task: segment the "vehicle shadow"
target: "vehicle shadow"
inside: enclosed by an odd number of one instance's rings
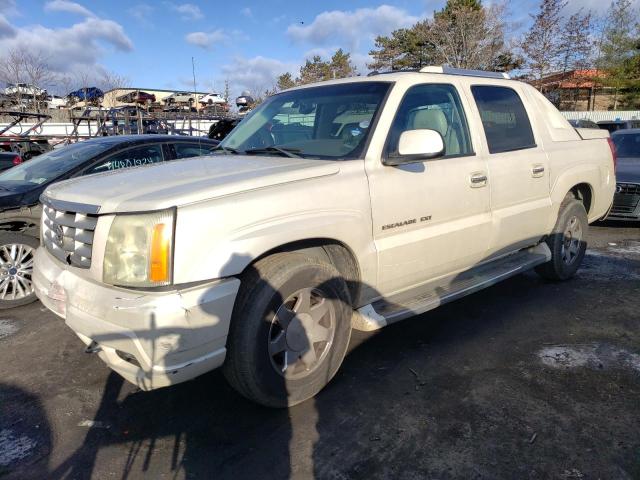
[[[46,463],[42,459],[48,458],[51,452],[53,442],[50,422],[47,414],[37,395],[26,391],[20,387],[0,382],[0,478],[10,477],[19,463],[22,478],[47,478],[48,474]]]

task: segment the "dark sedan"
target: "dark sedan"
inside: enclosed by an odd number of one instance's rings
[[[612,134],[612,138],[615,145],[618,158],[616,173],[616,191],[613,206],[608,218],[622,220],[640,220],[640,128],[635,129],[627,129],[617,131]]]
[[[22,163],[23,161],[22,157],[18,154],[13,152],[0,152],[0,171],[4,171]]]
[[[39,244],[41,208],[39,197],[51,183],[80,176],[209,154],[219,142],[206,138],[159,135],[131,135],[95,138],[56,149],[0,173],[0,309],[23,305],[36,300],[31,279],[33,266],[33,255]]]

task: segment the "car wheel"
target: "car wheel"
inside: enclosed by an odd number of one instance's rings
[[[6,309],[28,304],[36,300],[32,277],[33,271],[33,264],[35,252],[39,245],[39,241],[33,237],[19,233],[1,233],[0,238],[0,309]]]
[[[279,253],[258,261],[243,274],[241,286],[235,305],[227,343],[227,355],[223,369],[228,382],[245,397],[262,405],[273,407],[285,407],[297,404],[315,395],[332,379],[342,362],[350,339],[352,309],[349,292],[346,283],[334,266],[327,262],[298,253]]]
[[[588,229],[588,222],[587,213],[582,203],[569,193],[562,202],[557,221],[552,233],[546,240],[551,251],[552,257],[550,261],[537,267],[536,271],[543,277],[555,281],[567,280],[575,274],[582,262],[586,251],[586,237]]]

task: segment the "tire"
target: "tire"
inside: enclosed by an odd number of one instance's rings
[[[586,237],[588,230],[588,222],[587,213],[582,203],[569,192],[561,204],[557,221],[552,233],[546,240],[552,255],[550,261],[537,267],[535,271],[544,278],[555,281],[563,281],[572,277],[580,267],[586,251]]]
[[[39,242],[36,238],[20,233],[0,233],[0,309],[7,309],[32,303],[37,299],[32,281],[34,251],[39,247]]]
[[[318,258],[311,258],[300,253],[278,253],[258,261],[243,274],[241,286],[236,302],[227,342],[227,354],[223,371],[229,383],[243,396],[264,406],[281,408],[295,405],[316,395],[332,378],[343,361],[350,338],[352,309],[350,295],[345,281],[333,265]]]

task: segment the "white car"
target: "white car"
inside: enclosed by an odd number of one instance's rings
[[[9,96],[29,96],[44,97],[47,95],[47,91],[38,87],[37,86],[25,83],[16,83],[18,84],[9,85],[5,88],[4,93]]]
[[[47,105],[49,109],[58,109],[65,108],[67,105],[67,100],[64,98],[59,96],[53,95],[46,97],[46,99]]]
[[[43,195],[42,245],[35,255],[34,285],[43,304],[62,318],[88,348],[122,376],[145,391],[183,382],[221,366],[229,382],[244,396],[265,405],[279,407],[297,404],[319,392],[332,378],[343,361],[352,329],[373,330],[432,309],[534,267],[545,278],[564,281],[576,273],[585,254],[588,224],[607,215],[615,190],[615,156],[606,130],[574,129],[543,95],[529,85],[492,73],[429,67],[417,72],[401,72],[337,80],[295,88],[269,97],[251,112],[221,143],[215,155],[70,180],[48,187]]]
[[[225,99],[221,94],[217,93],[209,93],[199,98],[199,103],[205,105],[223,104],[227,103]]]

